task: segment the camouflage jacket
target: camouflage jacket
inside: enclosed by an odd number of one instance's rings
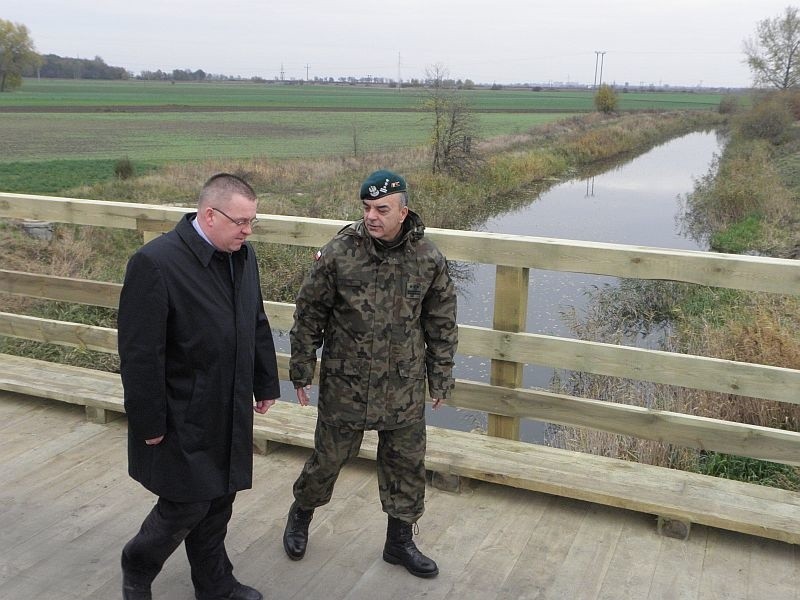
[[[448,398],[454,385],[452,370],[457,344],[456,296],[445,258],[435,245],[424,237],[424,226],[418,215],[409,210],[401,241],[389,248],[371,238],[362,221],[346,226],[320,251],[298,294],[291,336],[290,377],[296,388],[310,384],[314,373],[317,349],[321,346],[319,417],[328,423],[359,429],[396,429],[424,419],[426,378],[431,398]]]

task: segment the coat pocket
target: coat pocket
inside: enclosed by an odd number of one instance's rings
[[[320,379],[321,397],[326,398],[336,398],[342,401],[361,403],[366,401],[365,387],[369,373],[367,360],[363,359],[347,358],[324,358],[321,364],[320,371]]]

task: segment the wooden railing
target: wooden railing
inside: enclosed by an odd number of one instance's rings
[[[543,269],[646,279],[662,279],[721,287],[800,296],[800,261],[674,250],[485,233],[427,229],[427,233],[451,260],[497,264],[494,328],[460,325],[459,353],[492,359],[491,383],[459,380],[450,405],[489,413],[489,434],[516,440],[522,418],[600,430],[800,466],[800,433],[578,397],[521,387],[522,366],[531,364],[792,403],[800,403],[800,370],[525,333],[529,269]],[[23,219],[140,230],[146,238],[171,229],[180,216],[191,209],[141,204],[95,201],[0,193],[0,218]],[[0,272],[0,292],[116,308],[120,285],[4,270]],[[116,353],[116,331],[111,329],[0,312],[0,335],[8,336]],[[317,247],[332,237],[344,223],[340,221],[261,215],[252,241]],[[266,302],[265,307],[274,329],[291,327],[293,304]],[[286,380],[288,359],[280,355],[281,377]]]

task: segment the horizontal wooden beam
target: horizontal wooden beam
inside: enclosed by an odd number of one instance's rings
[[[559,424],[583,427],[666,442],[684,446],[730,453],[800,466],[800,434],[791,432],[686,415],[597,400],[579,398],[542,391],[504,388],[458,379],[453,398],[447,403],[456,407],[483,411],[510,417],[535,419]],[[5,335],[110,353],[116,352],[116,331],[112,329],[0,313],[0,335]],[[288,355],[280,353],[278,357],[279,377],[288,381]]]
[[[800,404],[800,370],[690,355],[563,338],[537,334],[504,332],[462,324],[459,328],[459,350],[462,354],[483,356],[488,358],[637,380],[749,397]],[[87,347],[103,352],[116,353],[116,330],[8,313],[0,313],[0,334],[10,336],[78,347]],[[267,302],[264,307],[274,329],[287,330],[291,327],[293,304]]]
[[[481,327],[461,325],[459,329],[459,353],[484,356],[517,362],[679,386],[697,389],[800,404],[800,370],[691,355],[564,338],[539,334],[503,332]]]
[[[483,232],[459,231],[430,228],[425,232],[451,260],[642,279],[679,281],[712,286],[795,295],[800,295],[800,265],[797,260],[724,254]],[[192,208],[6,193],[0,193],[0,218],[35,219],[74,224],[156,231],[167,230]],[[258,224],[251,238],[256,241],[316,247],[331,238],[346,221],[260,214]]]
[[[800,433],[629,405],[529,389],[505,389],[474,381],[458,380],[451,400],[446,403],[461,408],[564,425],[582,427],[703,450],[710,450],[787,464],[800,466]]]
[[[75,347],[105,353],[117,353],[117,333],[116,329],[81,324],[77,323],[52,320],[29,316],[0,312],[0,335],[71,347]]]
[[[118,307],[121,284],[23,272],[0,269],[0,291],[21,296],[112,308]]]

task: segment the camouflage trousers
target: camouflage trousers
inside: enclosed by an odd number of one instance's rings
[[[424,460],[426,445],[426,430],[424,421],[399,429],[378,431],[377,471],[380,497],[383,511],[395,518],[408,522],[416,522],[424,511],[426,474]],[[329,502],[340,471],[347,461],[358,454],[364,434],[363,430],[337,427],[318,419],[315,432],[315,447],[293,487],[294,496],[300,506],[307,509],[319,507]]]

